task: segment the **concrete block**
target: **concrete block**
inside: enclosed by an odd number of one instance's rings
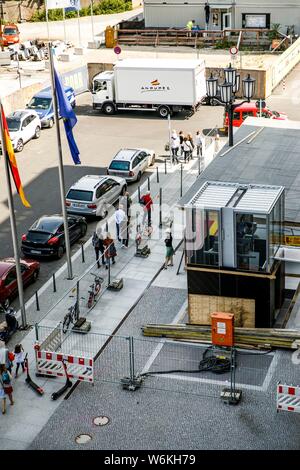
[[[10,52],[8,51],[0,51],[0,66],[4,66],[11,65]]]
[[[72,61],[74,58],[73,54],[69,53],[64,53],[60,55],[59,58],[61,61],[68,62]]]
[[[74,50],[74,54],[77,55],[84,55],[85,51],[85,48],[81,47],[75,47]]]

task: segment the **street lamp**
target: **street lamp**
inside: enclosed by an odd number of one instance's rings
[[[233,115],[235,108],[236,108],[246,102],[249,102],[253,96],[255,91],[255,79],[251,78],[249,73],[242,81],[242,89],[245,100],[235,104],[235,94],[240,90],[240,74],[238,74],[236,69],[230,66],[224,69],[225,81],[219,85],[220,99],[217,98],[218,86],[218,79],[211,74],[209,78],[206,81],[207,97],[211,100],[217,101],[221,105],[225,106],[225,110],[228,114],[228,126],[229,146],[233,146]]]

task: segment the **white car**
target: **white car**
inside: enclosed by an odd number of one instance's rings
[[[138,148],[133,149],[121,149],[115,156],[108,167],[107,172],[110,175],[117,176],[125,178],[129,182],[136,181],[140,181],[142,173],[150,166],[155,164],[155,154],[153,150]]]
[[[25,143],[34,138],[37,139],[40,137],[41,131],[41,123],[40,119],[38,115],[35,111],[29,110],[18,110],[7,116],[7,121],[10,137],[15,151],[20,152],[23,150]]]

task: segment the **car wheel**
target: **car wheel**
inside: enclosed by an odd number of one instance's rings
[[[64,248],[61,246],[59,246],[57,252],[57,258],[60,259],[63,257],[64,252]]]
[[[164,105],[158,108],[158,113],[161,118],[167,118],[170,113],[171,116],[171,112],[169,107]]]
[[[37,126],[35,131],[34,138],[37,139],[40,137],[41,133],[41,128],[38,126]]]
[[[113,103],[105,103],[102,109],[103,109],[103,112],[108,115],[111,115],[115,114],[115,110],[116,111],[114,106]]]
[[[141,172],[139,172],[137,176],[137,181],[139,182],[141,179]]]
[[[50,118],[48,125],[49,128],[52,128],[54,124],[54,119],[52,118]]]
[[[21,152],[23,150],[24,146],[23,140],[21,139],[19,139],[17,143],[16,150],[17,152]]]
[[[84,237],[87,231],[87,225],[85,224],[81,224],[80,229],[80,237]]]
[[[32,283],[35,283],[38,278],[39,274],[39,270],[35,270],[33,273],[32,278]]]

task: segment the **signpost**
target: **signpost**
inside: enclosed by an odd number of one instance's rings
[[[120,46],[118,45],[116,45],[113,50],[115,51],[113,52],[117,55],[119,55],[122,51]]]

